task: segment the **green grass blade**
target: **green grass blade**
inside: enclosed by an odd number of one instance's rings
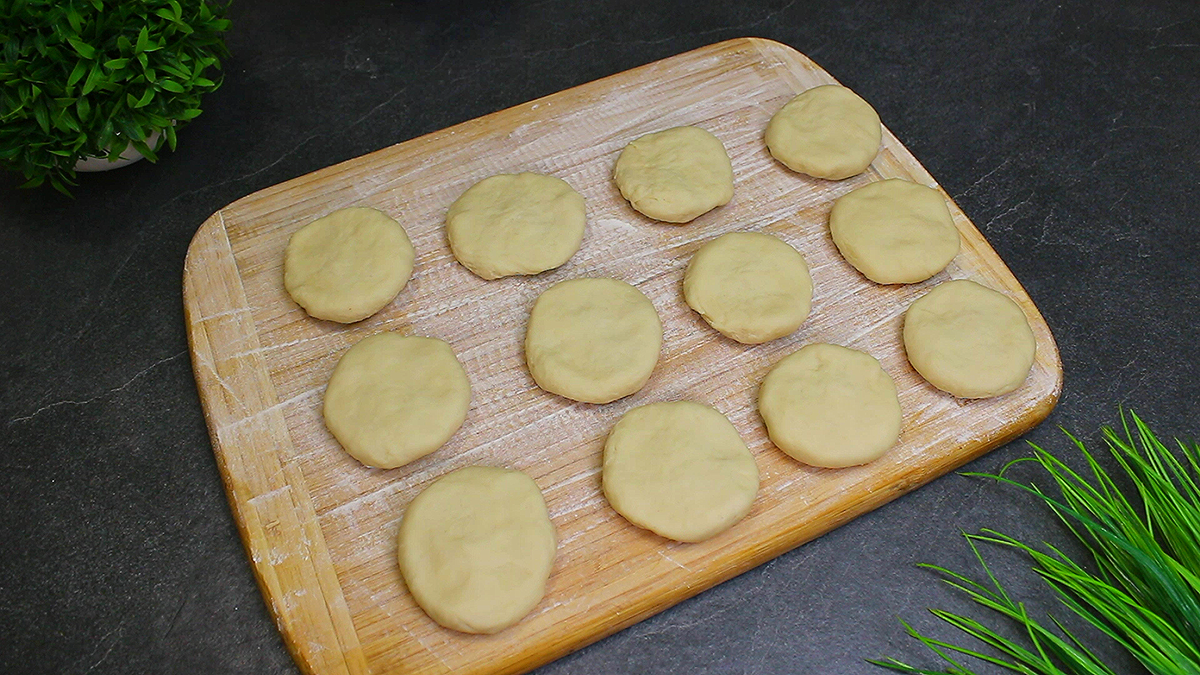
[[[964,675],[970,672],[952,657],[969,657],[1015,672],[1037,675],[1117,675],[1054,615],[1044,623],[1029,615],[1023,602],[1015,602],[987,564],[978,543],[1011,547],[1023,553],[1065,609],[1113,640],[1155,675],[1200,675],[1200,445],[1177,442],[1179,457],[1156,438],[1148,426],[1135,413],[1121,414],[1123,437],[1110,428],[1103,429],[1103,440],[1116,469],[1111,472],[1076,437],[1066,434],[1086,463],[1086,471],[1079,472],[1054,455],[1031,443],[1035,455],[1007,463],[997,475],[979,474],[1037,496],[1064,525],[1072,537],[1087,551],[1088,568],[1049,543],[1037,548],[992,529],[965,536],[986,578],[981,582],[934,565],[922,565],[943,575],[944,582],[967,594],[973,602],[1019,627],[1025,636],[1018,642],[975,619],[939,610],[930,610],[943,622],[983,644],[990,652],[962,647],[920,634],[905,623],[908,632],[950,666],[944,671],[921,670],[893,659],[870,662],[900,672]],[[1035,461],[1052,480],[1057,496],[1007,477],[1008,469],[1022,461]]]

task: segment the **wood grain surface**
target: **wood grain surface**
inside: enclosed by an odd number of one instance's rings
[[[950,203],[964,246],[947,270],[921,285],[879,286],[866,280],[838,256],[825,223],[833,199],[870,181],[897,176],[937,187],[937,183],[886,129],[881,153],[865,175],[833,183],[788,172],[767,153],[761,137],[769,117],[799,91],[835,80],[805,57],[782,44],[742,38],[696,50],[402,143],[250,195],[213,214],[198,230],[185,263],[184,298],[195,376],[229,499],[265,598],[297,662],[306,673],[508,673],[524,671],[599,639],[799,545],[1004,443],[1041,421],[1056,403],[1062,380],[1061,362],[1049,328],[1017,281],[964,214]],[[451,470],[476,463],[526,470],[545,495],[559,538],[558,556],[542,603],[519,624],[494,636],[468,636],[439,627],[415,605],[398,572],[395,550],[398,523],[408,502],[428,483]],[[601,452],[607,431],[626,410],[645,403],[681,399],[698,400],[726,413],[754,453],[763,481],[750,516],[726,532],[700,544],[677,544],[630,525],[608,507],[599,488]],[[465,424],[444,448],[394,471],[365,468],[343,452],[321,422],[322,390],[339,356],[357,340],[386,329],[448,340],[470,375],[473,402]],[[875,355],[897,383],[905,418],[900,443],[881,459],[862,467],[830,471],[800,465],[770,444],[755,407],[758,383],[773,364],[802,345],[820,341],[850,346]],[[525,369],[522,352],[525,321],[535,296],[558,280],[606,275],[633,283],[652,300],[665,326],[662,358],[644,390],[602,407],[574,402],[538,390]],[[958,400],[926,384],[906,362],[900,336],[904,309],[932,286],[951,278],[971,278],[1009,294],[1024,310],[1037,338],[1037,360],[1026,383],[1014,393],[990,400]],[[443,223],[446,207],[474,182],[497,172],[537,171],[565,179],[587,199],[588,227],[581,250],[562,268],[536,276],[483,281],[455,262],[447,246]],[[291,233],[322,215],[347,206],[370,206],[388,213],[405,227],[418,253],[413,279],[394,301],[378,314],[350,327],[312,319],[288,298],[282,286],[281,255]],[[815,285],[812,314],[795,335],[749,347],[721,337],[682,302],[680,281],[689,256],[707,240],[738,229],[775,233],[798,249],[808,261]],[[684,226],[655,223],[632,210],[611,183],[612,164],[623,145],[642,134],[684,124],[704,127],[723,141],[736,171],[734,200]]]

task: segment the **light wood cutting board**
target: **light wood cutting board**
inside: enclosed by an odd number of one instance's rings
[[[834,183],[792,173],[770,158],[761,139],[768,118],[797,92],[835,80],[798,52],[778,43],[739,38],[686,53],[372,153],[250,195],[215,213],[199,228],[185,263],[184,300],[196,380],[229,499],[265,598],[297,662],[306,673],[511,673],[530,669],[621,629],[826,532],[1020,435],[1048,415],[1062,387],[1061,363],[1051,333],[1029,297],[965,215],[951,202],[963,249],[946,271],[919,285],[883,287],[867,281],[838,256],[825,223],[833,199],[870,181],[897,176],[937,187],[937,183],[886,129],[881,153],[865,175]],[[451,470],[477,463],[528,471],[545,495],[561,543],[544,601],[519,624],[494,636],[471,636],[440,628],[415,605],[399,574],[394,549],[403,508],[424,486]],[[754,453],[763,481],[750,516],[719,536],[699,544],[677,544],[630,525],[607,506],[600,489],[601,452],[606,433],[624,412],[643,403],[680,399],[698,400],[726,413]],[[448,340],[470,375],[473,405],[462,429],[440,450],[399,470],[366,469],[343,452],[321,423],[322,390],[339,356],[359,339],[386,329]],[[609,275],[633,283],[652,300],[664,323],[663,357],[644,390],[603,407],[572,402],[537,389],[523,365],[524,324],[535,296],[558,280]],[[773,364],[802,345],[822,341],[849,346],[875,355],[897,383],[905,418],[899,445],[868,466],[839,470],[814,469],[793,461],[769,442],[755,407],[757,385]],[[1037,360],[1026,383],[1014,393],[990,400],[958,400],[926,384],[907,363],[901,342],[902,315],[909,303],[943,280],[967,277],[1005,292],[1023,308],[1037,338]],[[446,208],[471,184],[494,173],[543,172],[566,180],[587,199],[588,227],[581,251],[562,268],[537,276],[483,282],[454,261],[442,230]],[[401,221],[418,251],[414,277],[396,299],[377,315],[350,327],[311,319],[284,294],[281,257],[290,234],[317,217],[347,206],[373,206]],[[681,277],[690,255],[705,242],[735,229],[772,232],[806,256],[815,284],[812,314],[795,335],[758,346],[745,346],[719,336],[681,301]],[[735,194],[732,202],[684,226],[654,223],[631,209],[609,179],[621,147],[640,135],[678,125],[700,125],[722,140],[734,164]]]

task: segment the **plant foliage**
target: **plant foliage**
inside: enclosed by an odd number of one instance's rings
[[[893,659],[871,662],[895,671],[917,675],[969,675],[973,672],[958,660],[966,655],[1016,673],[1055,675],[1117,675],[1053,616],[1041,620],[1027,614],[1024,604],[1011,597],[985,563],[978,542],[1014,547],[1028,556],[1036,573],[1047,583],[1064,608],[1115,641],[1154,675],[1200,675],[1200,445],[1179,443],[1179,458],[1135,415],[1131,413],[1132,428],[1123,415],[1123,434],[1104,429],[1105,444],[1119,468],[1118,477],[1132,487],[1123,490],[1079,440],[1069,436],[1087,462],[1084,476],[1036,445],[1033,460],[1053,478],[1058,494],[1053,496],[1003,477],[983,475],[1033,493],[1044,502],[1088,551],[1091,565],[1080,564],[1056,547],[1035,548],[994,530],[965,535],[987,578],[983,583],[934,565],[923,565],[944,574],[948,583],[966,593],[972,600],[1014,622],[1026,639],[1013,641],[977,619],[932,609],[934,615],[992,649],[973,649],[930,638],[905,623],[908,633],[931,649],[949,665],[945,670],[922,670]]]
[[[83,157],[104,156],[114,161],[130,144],[153,162],[162,145],[175,149],[177,127],[201,114],[200,97],[220,87],[220,59],[228,55],[222,37],[229,26],[224,4],[195,0],[0,0],[0,164],[25,175],[27,188],[47,182],[66,194],[75,177],[74,164]],[[156,131],[162,134],[154,149],[146,142]]]

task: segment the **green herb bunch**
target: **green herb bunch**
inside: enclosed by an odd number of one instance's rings
[[[76,161],[86,157],[105,157],[115,161],[130,144],[152,162],[164,143],[174,150],[177,127],[200,114],[200,97],[219,88],[220,59],[228,55],[222,36],[229,26],[224,5],[202,0],[0,0],[0,163],[28,179],[23,188],[48,183],[65,194],[74,182]],[[162,135],[152,149],[146,142],[157,131]]]
[[[983,643],[976,649],[930,638],[906,624],[909,634],[933,650],[949,667],[945,670],[924,670],[893,659],[871,663],[913,675],[970,675],[971,671],[958,660],[965,655],[1016,673],[1055,675],[1119,675],[1053,615],[1042,621],[1026,612],[1025,604],[1012,597],[988,567],[980,551],[979,543],[1009,546],[1028,555],[1035,572],[1047,583],[1066,610],[1112,639],[1154,675],[1200,675],[1200,445],[1179,443],[1179,458],[1134,414],[1120,434],[1105,428],[1105,442],[1119,469],[1120,485],[1078,440],[1071,437],[1088,464],[1084,476],[1051,454],[1034,445],[1034,460],[1054,479],[1057,496],[1000,476],[988,476],[1035,494],[1065,523],[1072,536],[1085,546],[1091,559],[1080,564],[1054,546],[1034,547],[991,529],[966,537],[987,578],[983,583],[934,565],[923,565],[944,574],[948,583],[964,592],[975,602],[1013,622],[1024,638],[1014,641],[978,619],[933,609],[935,616]]]

